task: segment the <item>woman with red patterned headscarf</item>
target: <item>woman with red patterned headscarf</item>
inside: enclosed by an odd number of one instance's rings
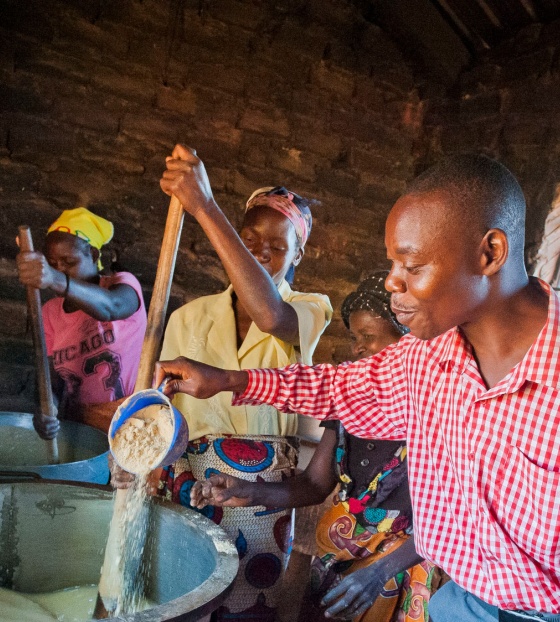
[[[165,334],[161,357],[167,359],[185,356],[213,365],[241,369],[255,367],[277,367],[299,361],[309,364],[319,338],[331,319],[332,309],[327,296],[293,291],[288,281],[302,258],[311,227],[310,202],[283,187],[259,188],[247,201],[239,236],[216,203],[203,164],[192,149],[176,145],[160,184],[164,191],[179,198],[185,210],[195,218],[217,253],[231,282],[225,291],[189,302],[171,315]],[[297,458],[297,415],[281,413],[272,407],[236,407],[231,405],[231,395],[224,394],[205,401],[178,394],[174,402],[188,421],[191,439],[185,455],[162,473],[161,493],[169,499],[190,507],[190,490],[196,481],[205,479],[213,473],[229,473],[250,481],[280,481],[293,475]],[[236,543],[241,561],[240,570],[230,596],[213,616],[214,620],[274,620],[289,543],[290,512],[279,508],[230,508],[206,507],[203,511],[221,525]]]

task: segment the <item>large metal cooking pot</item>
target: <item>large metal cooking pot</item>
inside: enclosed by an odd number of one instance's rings
[[[44,479],[78,481],[105,484],[109,482],[108,453],[108,437],[101,431],[86,425],[70,421],[61,420],[58,441],[60,464],[54,465],[48,464],[46,443],[38,436],[33,427],[32,414],[8,412],[0,412],[0,472],[30,472]]]
[[[39,482],[0,483],[0,585],[21,592],[49,592],[73,585],[98,584],[112,512],[113,493],[99,486],[88,484]],[[142,612],[111,618],[112,622],[190,622],[199,619],[214,610],[222,603],[237,572],[238,560],[236,549],[223,530],[208,519],[190,509],[159,499],[151,499],[149,503],[149,527],[144,560],[146,596],[158,605]]]

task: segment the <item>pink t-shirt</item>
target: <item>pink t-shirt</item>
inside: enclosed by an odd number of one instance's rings
[[[100,286],[106,289],[119,284],[127,284],[136,291],[140,304],[138,310],[126,319],[111,321],[99,321],[80,310],[70,313],[63,311],[64,298],[59,297],[49,300],[42,308],[47,354],[52,357],[54,368],[64,382],[65,387],[62,405],[65,412],[74,405],[100,403],[116,400],[129,395],[133,392],[139,365],[140,356],[147,320],[140,282],[130,273],[120,272],[110,276],[101,276]]]

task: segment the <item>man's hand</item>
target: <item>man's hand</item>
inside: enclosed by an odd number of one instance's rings
[[[250,494],[250,488],[252,483],[226,474],[215,474],[205,481],[195,483],[191,490],[191,506],[201,509],[208,505],[222,506],[227,507],[245,507],[253,504]]]
[[[364,613],[378,597],[386,582],[377,563],[370,566],[357,570],[346,577],[323,597],[322,604],[327,607],[324,615],[327,617],[351,620]]]
[[[205,399],[211,397],[220,392],[225,391],[241,392],[245,390],[248,380],[248,373],[241,371],[228,371],[182,357],[179,357],[171,361],[156,361],[153,386],[159,386],[166,378],[167,380],[163,388],[164,394],[170,397],[177,393],[184,393],[200,399]]]
[[[57,436],[60,429],[60,422],[57,417],[50,416],[41,414],[33,415],[33,425],[38,435],[44,440],[52,440]]]
[[[44,255],[38,252],[19,252],[16,258],[19,280],[23,285],[41,289],[51,288],[55,293],[60,294],[64,292],[66,288],[66,278],[64,274],[56,270],[49,265]]]
[[[170,196],[175,195],[181,203],[184,210],[193,215],[207,207],[215,204],[209,180],[203,163],[198,157],[195,150],[180,144],[176,144],[171,156],[166,158],[166,168],[160,181],[160,186],[164,192]]]

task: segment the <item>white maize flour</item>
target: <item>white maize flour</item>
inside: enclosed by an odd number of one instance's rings
[[[138,411],[125,422],[117,431],[112,441],[112,452],[119,465],[125,470],[138,475],[146,474],[158,466],[170,448],[173,436],[174,426],[171,410],[167,405],[153,404]]]

